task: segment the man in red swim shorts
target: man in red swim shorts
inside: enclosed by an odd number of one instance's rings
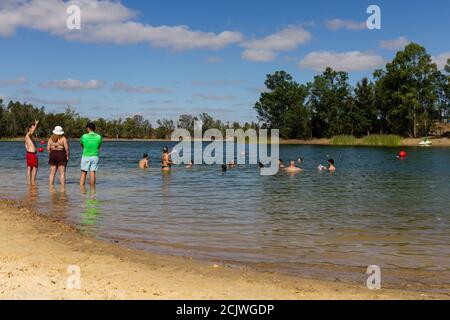
[[[27,163],[27,180],[28,184],[34,185],[36,182],[36,178],[38,167],[38,160],[34,138],[34,134],[37,128],[39,121],[35,120],[34,124],[31,124],[25,136],[26,159]]]

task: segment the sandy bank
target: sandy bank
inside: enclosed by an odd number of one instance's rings
[[[363,284],[359,285],[321,281],[284,276],[271,273],[261,273],[195,261],[185,258],[166,256],[146,253],[95,240],[81,234],[73,228],[62,223],[51,221],[25,208],[18,207],[14,203],[2,201],[0,205],[0,299],[326,299],[419,299],[448,298],[448,295],[428,294],[413,291],[385,290],[370,291]],[[67,278],[67,269],[69,265],[78,265],[81,270],[81,290],[71,290],[66,288]]]
[[[331,139],[322,138],[320,139],[311,139],[307,140],[293,139],[280,139],[280,144],[303,145],[331,145]],[[131,141],[142,142],[171,142],[171,139],[118,139],[104,138],[103,140],[107,142],[127,142]],[[403,138],[400,146],[407,147],[416,147],[425,138]],[[433,142],[433,147],[450,147],[450,138],[433,138],[435,137],[429,139]],[[10,138],[0,139],[0,142],[14,142],[23,141],[23,137],[19,137],[17,138]],[[37,138],[35,141],[44,140],[47,138]],[[69,140],[75,142],[80,139],[71,139]]]

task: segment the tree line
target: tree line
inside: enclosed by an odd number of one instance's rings
[[[386,65],[385,69],[381,69],[373,71],[373,82],[365,77],[353,87],[349,83],[348,73],[327,68],[322,74],[315,76],[313,81],[305,84],[300,84],[294,81],[291,75],[281,70],[268,76],[265,82],[266,90],[254,106],[263,128],[279,128],[281,138],[301,139],[329,137],[343,135],[350,135],[359,137],[372,134],[395,134],[407,137],[427,136],[433,128],[434,122],[448,119],[450,108],[450,59],[448,59],[444,71],[440,71],[422,46],[411,42]]]
[[[156,127],[152,126],[151,122],[139,114],[132,117],[109,120],[102,118],[92,121],[96,124],[98,132],[109,138],[168,139],[176,127],[188,130],[193,133],[195,120],[200,120],[203,125],[203,131],[213,128],[218,129],[225,133],[225,129],[280,129],[280,138],[291,139],[305,139],[349,135],[359,137],[372,134],[394,134],[410,137],[427,136],[433,129],[434,123],[448,118],[450,111],[450,58],[444,70],[440,71],[424,47],[412,42],[396,55],[384,68],[373,71],[373,81],[363,77],[353,88],[349,83],[348,73],[327,68],[311,82],[303,84],[298,83],[286,71],[278,71],[266,77],[265,84],[266,88],[254,106],[259,122],[246,123],[242,125],[238,122],[223,122],[206,113],[197,115],[183,114],[178,120],[162,119],[156,121]],[[40,120],[38,136],[49,136],[55,126],[62,125],[69,137],[78,139],[84,132],[84,128],[91,119],[81,116],[70,107],[61,113],[46,112],[44,107],[39,108],[27,103],[11,101],[5,106],[0,98],[0,138],[22,136],[34,119]]]
[[[15,101],[11,101],[5,106],[0,98],[0,138],[16,137],[23,136],[36,118],[40,121],[37,133],[38,136],[43,137],[50,136],[55,126],[63,126],[67,136],[71,138],[78,138],[85,133],[85,127],[89,122],[93,122],[96,126],[96,131],[105,137],[116,139],[168,139],[176,127],[188,130],[192,134],[194,130],[194,120],[200,120],[203,124],[203,132],[212,128],[219,129],[225,134],[226,129],[230,128],[237,129],[242,128],[246,130],[250,128],[258,129],[257,123],[246,123],[242,125],[237,122],[229,123],[214,119],[211,115],[204,113],[198,115],[182,114],[177,122],[169,119],[160,119],[156,121],[157,127],[153,127],[150,121],[139,115],[131,117],[109,120],[102,118],[94,120],[81,116],[75,111],[69,107],[63,113],[58,113],[46,112],[44,107],[38,108],[31,104]]]

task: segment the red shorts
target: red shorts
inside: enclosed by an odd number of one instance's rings
[[[27,152],[26,155],[27,167],[37,168],[38,166],[38,160],[37,153],[33,153]]]

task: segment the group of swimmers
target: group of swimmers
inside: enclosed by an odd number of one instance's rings
[[[301,167],[304,160],[303,156],[297,159],[298,165],[297,167],[295,161],[291,161],[289,166],[285,165],[282,159],[278,159],[278,165],[279,169],[288,172],[293,173],[297,173],[303,171]],[[162,171],[170,171],[171,166],[173,163],[171,159],[168,147],[164,147],[162,157]],[[336,171],[335,163],[333,159],[328,159],[328,167],[321,165],[317,166],[319,171],[327,171],[332,172]],[[145,169],[149,168],[150,163],[150,159],[148,154],[144,152],[142,159],[140,160],[138,165],[140,169]],[[222,164],[221,168],[224,173],[229,169],[237,168],[236,162],[232,160],[227,164]],[[193,168],[193,161],[191,161],[184,167],[189,168]],[[257,166],[261,169],[265,167],[263,163],[259,161]]]

